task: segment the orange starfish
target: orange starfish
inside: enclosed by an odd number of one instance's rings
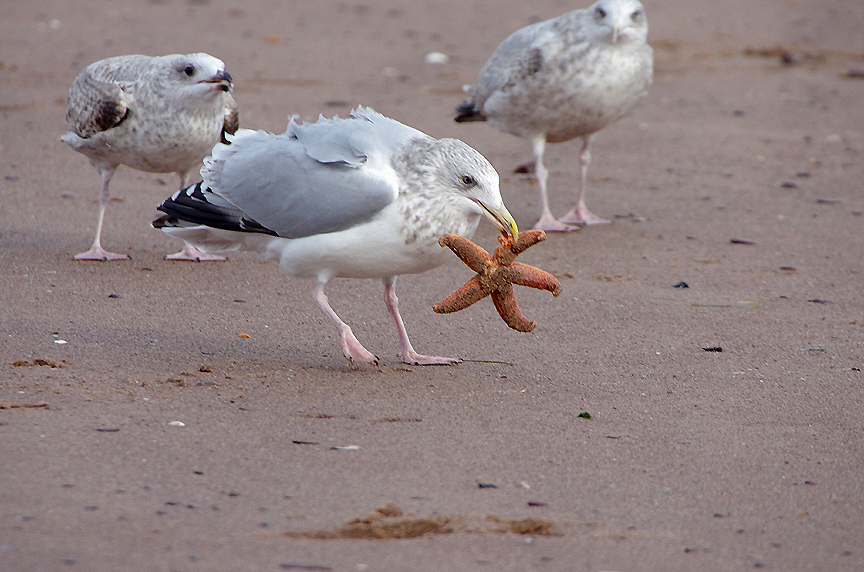
[[[548,290],[556,297],[561,293],[561,286],[558,280],[549,273],[534,267],[513,261],[519,254],[531,246],[546,239],[546,233],[541,230],[530,230],[520,234],[518,239],[514,243],[511,237],[504,235],[497,237],[501,246],[496,248],[493,256],[466,238],[456,235],[446,234],[439,239],[439,243],[442,247],[447,246],[468,266],[477,273],[454,293],[432,307],[436,313],[448,313],[461,310],[490,295],[499,314],[508,326],[520,332],[531,332],[534,328],[537,321],[530,321],[520,312],[511,286],[515,284]]]

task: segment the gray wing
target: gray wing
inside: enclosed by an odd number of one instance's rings
[[[76,78],[70,88],[67,99],[68,108],[66,118],[68,129],[83,139],[116,126],[127,117],[128,109],[133,103],[132,87],[141,77],[152,73],[154,58],[141,55],[129,55],[103,59],[87,66]]]
[[[540,70],[543,64],[544,44],[561,40],[557,38],[550,21],[544,21],[519,29],[502,42],[484,66],[471,90],[474,103],[478,109],[482,109],[482,105],[494,92],[515,84]]]
[[[154,58],[147,56],[134,55],[109,58],[92,63],[81,71],[72,83],[67,99],[66,124],[70,131],[85,139],[95,134],[115,127],[126,118],[129,108],[133,103],[132,87],[135,81],[151,72]]]
[[[287,132],[297,138],[304,146],[309,156],[323,163],[343,163],[349,166],[358,167],[366,163],[370,157],[379,156],[391,157],[399,151],[407,141],[417,138],[428,138],[422,132],[382,115],[367,107],[359,107],[351,113],[352,118],[346,119],[339,118],[327,119],[322,116],[316,123],[298,124],[292,121]]]
[[[70,131],[85,139],[116,126],[125,119],[131,101],[118,83],[102,81],[86,70],[76,78],[70,89],[67,99],[68,108],[66,118],[67,126]]]
[[[525,27],[515,32],[502,42],[484,66],[471,90],[474,106],[481,110],[486,100],[499,90],[505,91],[528,80],[541,71],[548,61],[557,57],[566,50],[572,50],[571,57],[576,57],[588,47],[590,38],[588,32],[591,28],[590,10],[584,9],[569,12],[561,16]]]
[[[397,193],[389,163],[389,153],[395,145],[391,138],[376,143],[375,131],[403,134],[416,131],[406,127],[404,131],[385,124],[383,131],[376,129],[375,124],[359,119],[320,120],[316,123],[299,126],[292,123],[286,133],[279,136],[260,131],[240,130],[231,140],[231,145],[218,145],[211,158],[206,159],[202,174],[209,187],[260,224],[286,238],[295,238],[340,231],[368,221],[393,201]]]

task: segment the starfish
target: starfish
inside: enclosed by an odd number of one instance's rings
[[[466,238],[450,234],[443,235],[439,240],[439,245],[448,247],[468,266],[477,273],[454,293],[432,307],[436,313],[449,313],[464,309],[487,296],[491,297],[498,313],[508,326],[520,332],[531,332],[536,325],[536,321],[529,321],[518,308],[513,291],[512,285],[516,284],[550,291],[556,297],[561,293],[561,286],[558,280],[552,275],[538,268],[515,262],[515,258],[522,252],[531,246],[546,239],[546,233],[542,230],[531,230],[520,234],[515,243],[511,237],[504,235],[497,237],[501,246],[496,248],[493,256]]]

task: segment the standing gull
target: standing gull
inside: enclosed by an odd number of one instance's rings
[[[235,133],[239,124],[236,103],[230,93],[233,78],[225,71],[223,62],[206,53],[153,57],[134,55],[108,58],[89,65],[75,79],[68,93],[66,122],[69,130],[61,139],[73,149],[85,155],[99,171],[102,179],[96,236],[91,249],[74,257],[80,260],[106,260],[127,259],[127,255],[108,252],[101,245],[101,233],[105,210],[109,201],[109,183],[117,167],[122,164],[139,170],[158,173],[176,172],[180,178],[180,188],[187,187],[189,175],[224,137],[225,133]],[[207,258],[188,246],[183,251],[167,258],[193,260]]]
[[[653,75],[653,50],[646,42],[648,27],[642,4],[637,0],[600,0],[589,8],[573,11],[556,18],[525,27],[512,34],[500,45],[482,69],[474,85],[469,88],[471,95],[457,109],[456,122],[486,121],[501,130],[525,138],[530,142],[535,159],[535,170],[540,192],[542,211],[535,228],[551,231],[575,230],[574,225],[609,223],[588,210],[584,200],[587,170],[590,160],[590,144],[595,133],[628,113],[647,93]],[[581,171],[575,207],[558,221],[553,217],[549,208],[546,185],[548,174],[542,160],[546,143],[564,142],[576,138],[583,140],[580,156]]]
[[[395,286],[397,275],[423,273],[448,261],[447,251],[438,245],[439,237],[447,233],[471,237],[483,215],[508,235],[519,238],[516,224],[500,198],[498,174],[484,157],[458,139],[436,139],[362,106],[353,111],[350,118],[319,119],[316,123],[298,124],[292,119],[283,135],[242,129],[229,139],[231,145],[218,145],[202,167],[203,182],[176,193],[158,208],[167,214],[153,222],[153,226],[205,250],[254,250],[278,261],[289,276],[317,279],[314,300],[336,325],[343,353],[349,361],[377,363],[377,357],[364,348],[331,307],[323,288],[332,277],[383,279],[386,305],[395,323],[400,341],[400,355],[405,362],[418,365],[455,363],[456,359],[418,354],[411,345],[398,308]]]

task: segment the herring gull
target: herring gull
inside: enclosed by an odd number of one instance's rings
[[[418,354],[411,345],[398,308],[395,286],[397,275],[422,273],[448,261],[447,251],[439,246],[438,238],[447,233],[470,237],[484,215],[506,234],[519,238],[516,224],[500,197],[498,173],[483,156],[460,140],[434,138],[365,107],[357,107],[348,119],[320,117],[316,123],[290,123],[284,135],[242,129],[229,139],[230,145],[217,145],[200,170],[204,181],[174,194],[159,207],[165,214],[152,225],[205,251],[248,249],[280,261],[282,269],[290,276],[315,279],[314,298],[320,309],[332,320],[338,331],[342,352],[349,361],[377,363],[377,357],[362,346],[348,326],[331,307],[323,289],[332,277],[383,279],[385,304],[398,330],[401,358],[407,363],[422,365],[455,363],[458,359]]]
[[[98,170],[102,179],[96,236],[89,251],[74,256],[80,260],[108,260],[127,259],[127,255],[106,251],[101,244],[102,223],[109,198],[109,182],[120,164],[140,170],[157,173],[176,172],[180,178],[180,188],[187,187],[189,175],[224,137],[225,133],[236,132],[239,122],[236,103],[230,94],[232,79],[219,59],[204,53],[155,57],[136,55],[112,57],[98,61],[88,66],[77,76],[69,90],[66,120],[69,131],[60,138],[73,149],[85,155]],[[181,253],[167,257],[177,259],[201,259],[206,257],[187,246]]]
[[[522,28],[503,41],[483,67],[475,83],[467,89],[471,95],[457,109],[456,122],[486,121],[501,130],[529,140],[535,159],[535,171],[541,197],[541,215],[534,228],[550,231],[568,231],[583,225],[610,222],[588,211],[584,200],[587,170],[590,160],[590,146],[594,134],[623,116],[645,97],[652,82],[653,66],[653,49],[646,43],[648,27],[642,4],[637,0],[600,0],[588,8],[572,11],[559,17]],[[558,221],[553,217],[549,208],[546,185],[548,172],[543,163],[545,144],[568,141],[579,137],[583,141],[579,158],[581,170],[575,207]]]

